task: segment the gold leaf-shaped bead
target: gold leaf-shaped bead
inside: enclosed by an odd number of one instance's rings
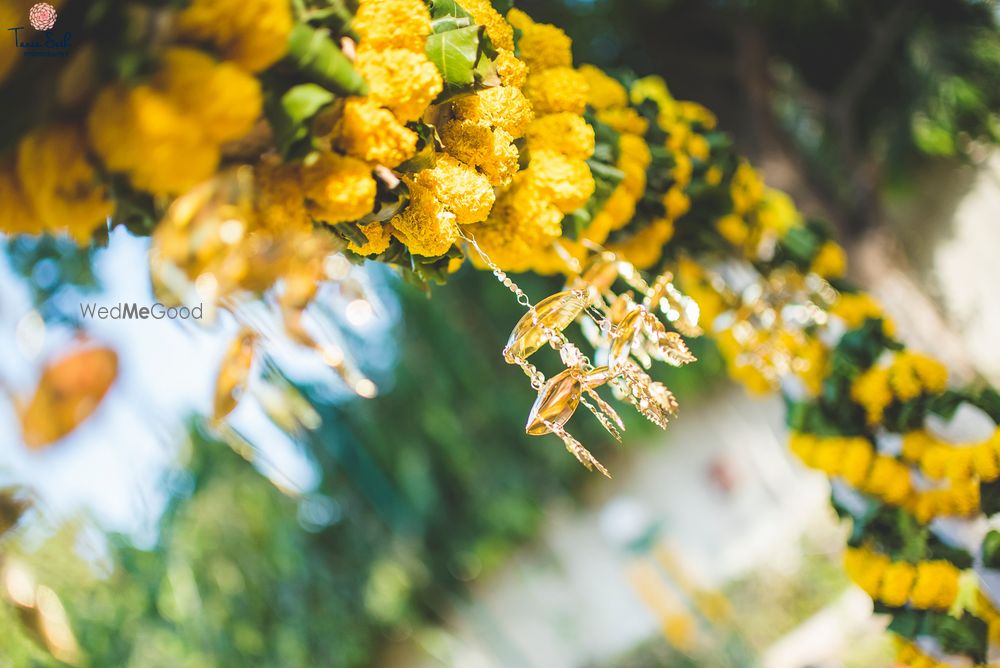
[[[216,383],[213,411],[214,420],[220,420],[230,413],[237,405],[245,389],[249,379],[255,353],[257,336],[250,330],[244,327],[230,344],[222,361]]]
[[[504,350],[505,359],[526,359],[543,346],[548,338],[547,331],[560,332],[576,319],[587,305],[586,293],[571,290],[557,293],[539,302],[526,313],[517,324],[511,334]]]
[[[71,352],[45,368],[33,395],[19,413],[24,444],[32,448],[44,448],[64,437],[74,430],[95,411],[117,376],[118,362],[117,354],[113,350],[103,347],[85,347]]]
[[[609,354],[609,366],[613,369],[620,367],[629,357],[634,339],[642,327],[642,311],[638,308],[633,308],[633,310],[626,314],[616,327],[612,336]]]
[[[579,405],[582,389],[578,373],[575,369],[567,369],[552,378],[542,387],[529,414],[526,430],[529,435],[542,435],[552,431],[545,423],[562,426],[569,420]]]

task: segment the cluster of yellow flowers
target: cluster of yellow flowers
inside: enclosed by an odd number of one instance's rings
[[[873,496],[886,503],[905,508],[911,512],[923,523],[940,516],[968,517],[980,511],[980,497],[978,481],[970,478],[954,481],[947,487],[916,489],[910,467],[893,457],[877,453],[868,439],[861,437],[820,437],[812,434],[794,433],[790,440],[790,448],[807,466],[821,471],[831,477],[839,477],[860,491]]]
[[[529,158],[528,167],[515,175],[506,189],[500,193],[492,212],[486,221],[469,231],[492,260],[503,269],[521,271],[532,268],[538,260],[544,260],[553,242],[562,235],[562,217],[586,204],[594,192],[595,184],[586,160],[594,150],[593,132],[583,119],[588,93],[587,78],[572,67],[571,41],[562,30],[550,25],[535,22],[522,11],[514,9],[507,13],[507,21],[520,32],[519,46],[521,59],[528,68],[524,91],[534,116],[522,127],[528,138]],[[539,262],[542,269],[549,263]],[[509,104],[502,110],[509,113]]]
[[[972,479],[990,482],[1000,477],[1000,430],[995,431],[989,439],[979,443],[950,444],[940,441],[924,430],[916,430],[903,435],[902,457],[918,465],[925,476],[936,479],[945,479],[955,482],[962,482]]]
[[[925,393],[934,394],[944,391],[947,386],[947,370],[941,363],[926,356],[908,351],[903,351],[895,354],[890,364],[886,365],[877,364],[857,377],[851,386],[851,398],[865,408],[869,424],[876,424],[880,422],[886,409],[894,400],[909,401]]]
[[[241,137],[251,129],[262,111],[262,96],[259,81],[250,73],[233,62],[219,62],[205,52],[186,47],[171,47],[164,52],[158,71],[149,83],[131,87],[123,83],[112,83],[97,95],[87,119],[88,136],[96,154],[109,171],[126,175],[134,188],[163,196],[181,194],[213,175],[218,168],[223,144]]]
[[[953,604],[959,592],[960,571],[948,561],[938,560],[921,561],[915,564],[901,561],[893,561],[888,557],[867,548],[847,548],[844,559],[845,569],[852,581],[873,598],[881,601],[891,607],[901,607],[907,604],[916,609],[929,610],[948,610]]]

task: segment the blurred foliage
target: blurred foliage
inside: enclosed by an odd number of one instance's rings
[[[781,127],[807,161],[812,179],[842,210],[849,222],[868,223],[880,188],[908,186],[917,170],[936,157],[976,157],[978,145],[1000,142],[1000,35],[998,4],[991,0],[831,0],[798,4],[779,0],[729,0],[707,3],[696,0],[562,0],[558,2],[523,0],[518,4],[534,15],[563,27],[574,40],[575,56],[581,61],[607,66],[626,64],[639,72],[663,74],[677,97],[699,101],[718,111],[723,127],[740,138],[751,158],[769,141],[767,123]]]
[[[199,419],[192,422],[179,465],[163,478],[170,499],[159,525],[158,540],[152,549],[136,547],[128,536],[107,536],[107,559],[97,559],[99,575],[73,553],[76,537],[69,526],[25,558],[40,580],[63,597],[87,666],[197,667],[208,666],[370,666],[387,640],[405,638],[464,600],[466,583],[495,568],[516,545],[532,536],[544,516],[546,498],[566,494],[591,476],[552,438],[528,438],[520,426],[535,395],[519,370],[504,364],[498,352],[522,310],[489,274],[472,272],[435,292],[433,301],[409,286],[398,285],[405,312],[397,331],[400,361],[392,388],[376,400],[329,403],[319,388],[301,387],[323,419],[322,427],[301,434],[303,453],[315,464],[319,483],[301,496],[282,490],[251,466],[257,448],[266,453],[266,443],[231,447],[211,434]],[[721,372],[721,362],[711,349],[696,350],[705,363],[667,372],[664,379],[684,398],[689,398]],[[25,633],[0,633],[0,656],[14,666],[57,665]],[[613,465],[612,443],[597,422],[582,414],[574,430]],[[655,432],[652,426],[637,418],[627,423],[633,448]],[[522,285],[532,295],[552,289],[543,279],[525,277]],[[0,618],[9,622],[14,609],[3,603]]]
[[[93,271],[95,255],[100,251],[94,246],[83,248],[68,238],[62,237],[21,235],[4,241],[6,258],[11,268],[22,281],[42,317],[48,322],[76,322],[80,316],[77,303],[70,307],[59,297],[69,292],[93,292],[101,287]]]

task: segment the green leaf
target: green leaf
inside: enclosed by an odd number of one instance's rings
[[[308,83],[292,87],[276,100],[270,99],[266,107],[266,113],[275,133],[275,141],[282,155],[287,157],[295,146],[309,135],[309,124],[313,116],[336,98],[331,92],[316,84]]]
[[[285,60],[291,66],[307,81],[318,84],[335,92],[345,95],[363,95],[368,93],[368,85],[339,48],[327,30],[317,29],[299,22],[293,29],[289,37],[289,47]]]
[[[996,530],[990,530],[984,538],[981,550],[983,564],[986,568],[995,569],[1000,569],[1000,533]]]
[[[441,74],[445,84],[445,92],[472,86],[475,81],[475,71],[480,53],[480,35],[483,29],[479,26],[470,26],[429,35],[426,45],[426,52],[429,58],[436,66]]]

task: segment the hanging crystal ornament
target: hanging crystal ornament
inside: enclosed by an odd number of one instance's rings
[[[607,252],[598,253],[585,268],[569,254],[567,262],[576,275],[563,291],[550,296],[533,305],[527,296],[506,273],[495,264],[468,233],[461,230],[460,235],[492,271],[497,280],[510,290],[527,310],[514,328],[503,351],[504,361],[522,368],[538,395],[529,415],[525,431],[530,435],[555,434],[584,466],[597,469],[610,477],[607,469],[564,427],[582,403],[614,438],[620,441],[624,425],[619,415],[595,390],[608,383],[620,387],[619,394],[630,401],[642,415],[663,428],[677,407],[673,394],[663,385],[654,381],[630,359],[630,353],[648,361],[655,358],[678,366],[695,360],[678,334],[667,330],[646,305],[637,303],[629,296],[625,302],[612,292],[612,286],[620,277],[645,294],[652,290],[633,267]],[[564,335],[564,330],[575,321],[581,322],[587,337],[610,362],[606,365],[595,367],[584,353]],[[565,369],[548,380],[528,359],[546,345],[558,352]],[[613,342],[618,356],[608,354]]]

